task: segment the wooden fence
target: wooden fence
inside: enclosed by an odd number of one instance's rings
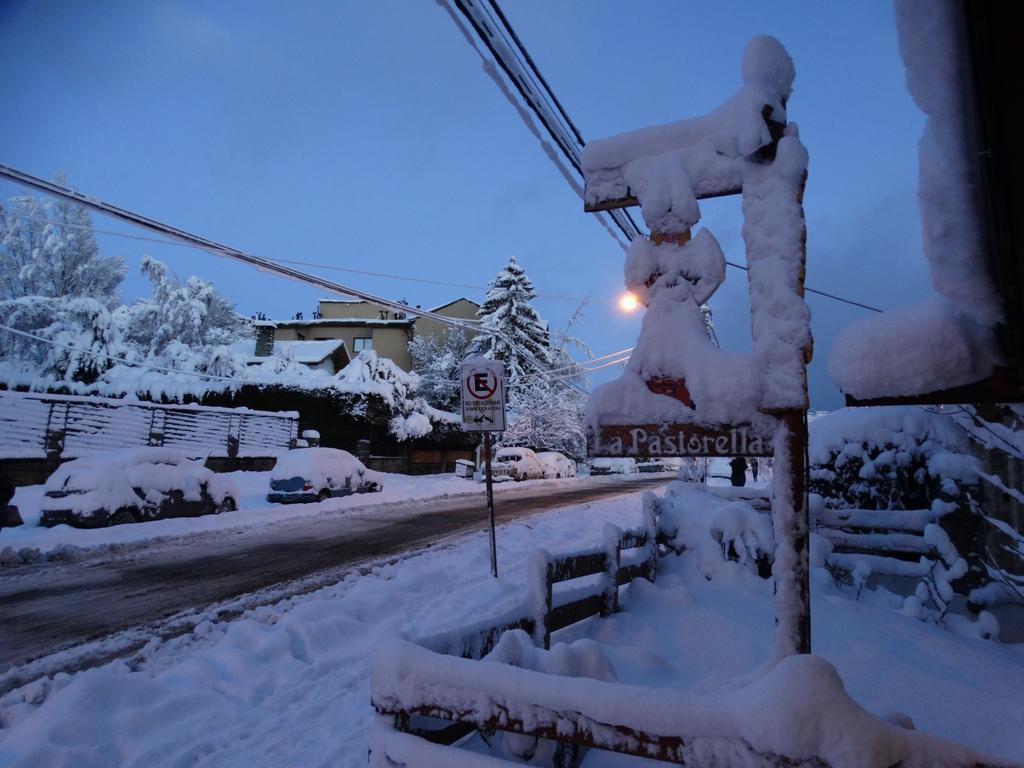
[[[98,451],[128,447],[159,446],[177,448],[195,455],[236,458],[273,456],[294,446],[298,427],[298,413],[289,411],[272,412],[190,405],[172,405],[92,397],[27,393],[0,390],[0,460],[62,460],[88,455]]]

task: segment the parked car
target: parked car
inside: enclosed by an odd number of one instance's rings
[[[189,517],[237,510],[238,491],[230,480],[214,473],[181,451],[167,448],[132,448],[102,452],[69,461],[60,466],[45,482],[40,525],[48,527],[64,523],[75,527],[94,528],[173,517]]]
[[[22,525],[23,523],[18,507],[10,503],[15,494],[15,487],[0,470],[0,529],[7,527],[16,527]]]
[[[629,474],[637,472],[637,464],[634,458],[596,458],[591,460],[590,469],[591,475]]]
[[[507,477],[513,480],[539,479],[544,477],[544,469],[536,454],[531,449],[518,447],[505,447],[497,451],[492,462],[492,476],[497,479]]]
[[[682,465],[682,460],[678,458],[670,457],[666,458],[652,458],[636,464],[637,471],[641,473],[653,473],[678,472]]]
[[[576,466],[575,462],[558,452],[549,451],[537,453],[536,455],[542,466],[544,477],[549,479],[566,478],[570,478],[576,476]]]
[[[282,503],[315,502],[356,493],[380,492],[383,488],[383,481],[380,474],[368,469],[350,453],[339,449],[316,447],[291,450],[279,457],[271,473],[270,490],[267,496],[268,501]]]

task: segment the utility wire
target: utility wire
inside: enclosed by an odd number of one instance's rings
[[[108,216],[126,221],[170,238],[191,244],[208,253],[237,260],[264,271],[318,287],[345,296],[352,296],[400,312],[429,318],[443,324],[477,333],[483,332],[501,339],[515,349],[540,371],[546,366],[528,351],[502,333],[491,329],[482,329],[478,323],[449,317],[429,310],[415,309],[397,301],[380,297],[366,291],[334,282],[216,242],[135,213],[49,181],[44,180],[0,164],[0,176],[46,193],[78,204]],[[583,394],[589,394],[586,390],[572,382],[563,382],[564,386]]]
[[[563,107],[502,11],[496,0],[454,0],[456,5],[497,62],[569,162],[582,178],[582,168],[579,160],[585,143],[580,132]],[[608,212],[627,238],[631,241],[643,235],[626,209],[615,209]],[[507,42],[498,40],[513,55],[521,59],[539,85],[531,87],[521,75],[513,74],[512,69],[519,66],[519,61],[508,61],[493,44],[497,34],[503,36]],[[882,312],[881,309],[825,291],[806,286],[804,291],[874,312]],[[573,140],[569,140],[565,133],[554,128],[549,116],[553,117],[555,110],[573,135]],[[536,91],[551,102],[555,109],[548,109],[527,91]],[[747,271],[749,267],[727,260],[727,266]],[[616,213],[628,216],[628,224],[617,218]],[[573,180],[570,185],[578,191],[579,185]],[[438,0],[439,4],[447,7],[447,0]],[[488,12],[488,1],[495,13]]]

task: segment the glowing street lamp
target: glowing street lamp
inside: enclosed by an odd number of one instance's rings
[[[629,313],[637,309],[639,303],[635,295],[627,291],[621,295],[618,301],[619,308],[623,311]]]

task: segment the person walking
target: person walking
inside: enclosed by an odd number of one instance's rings
[[[740,487],[745,487],[747,463],[744,457],[736,457],[730,462],[731,472],[731,482],[733,486]]]

